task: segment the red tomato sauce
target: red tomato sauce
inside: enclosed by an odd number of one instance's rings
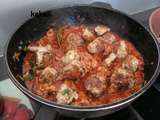
[[[41,39],[36,41],[35,44],[31,43],[30,46],[36,46],[38,51],[27,51],[24,59],[23,66],[23,77],[25,81],[27,88],[36,94],[46,99],[57,102],[61,98],[58,98],[58,94],[61,88],[62,84],[66,84],[71,92],[66,94],[70,95],[74,90],[79,97],[77,99],[74,95],[72,101],[66,104],[79,106],[84,105],[89,106],[113,103],[123,99],[131,95],[137,91],[143,86],[144,80],[144,63],[143,58],[134,46],[129,40],[125,40],[117,34],[110,31],[105,32],[111,32],[115,39],[114,43],[104,43],[108,40],[100,41],[100,48],[99,43],[91,44],[95,40],[87,41],[83,36],[83,30],[88,27],[85,24],[80,26],[65,26],[61,28],[61,33],[57,33],[58,30],[50,29],[46,33]],[[105,50],[101,50],[97,53],[91,53],[88,48],[89,44],[94,51],[100,49],[103,44],[112,46],[108,54],[104,54]],[[126,48],[123,48],[122,53],[123,55],[124,49],[126,49],[127,55],[123,58],[118,57],[118,52],[117,52],[120,48],[120,41],[125,41]],[[84,54],[84,62],[81,57],[76,58],[72,55],[66,57],[68,51],[77,51],[78,55]],[[92,27],[92,31],[93,35],[89,33],[85,33],[90,37],[95,39],[99,37],[103,39],[103,35],[98,35],[94,30],[95,27]],[[137,60],[135,63],[127,63],[125,64],[131,67],[123,67],[126,60],[128,56],[131,56]],[[67,42],[68,36],[72,33],[78,34],[77,40],[78,38],[80,42],[74,41],[74,38],[70,38],[72,43]],[[52,63],[43,65],[43,61],[41,67],[37,62],[41,54],[42,56],[41,60],[46,59]],[[117,56],[109,65],[105,61],[111,53]],[[48,45],[51,46],[52,50],[48,51],[44,48]],[[57,41],[57,34],[61,34],[61,41]],[[97,82],[97,85],[103,85],[104,89],[101,90],[102,87],[97,87],[95,82]],[[119,69],[127,73],[119,73],[117,72]],[[115,76],[120,74],[122,79],[115,77]],[[102,71],[98,72],[99,67],[103,68]],[[73,44],[73,49],[67,47]],[[91,76],[95,77],[95,81],[91,79]],[[130,76],[135,80],[131,82]],[[134,67],[132,72],[129,68]],[[99,82],[104,82],[104,84],[99,84]],[[49,68],[49,71],[48,71],[44,69]],[[85,81],[93,81],[93,84],[90,82]],[[44,47],[40,49],[39,46]],[[52,58],[46,58],[50,56]],[[70,99],[68,98],[62,98],[65,99]],[[74,47],[77,45],[77,48]],[[120,89],[123,88],[123,90]]]

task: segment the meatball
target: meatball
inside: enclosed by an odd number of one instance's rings
[[[63,56],[62,61],[64,64],[68,64],[72,62],[74,60],[79,60],[80,57],[78,52],[75,50],[70,50]]]
[[[81,64],[81,62],[77,60],[72,61],[70,64],[69,64],[65,66],[62,70],[62,72],[60,76],[58,77],[61,79],[67,78],[70,79],[75,79],[81,77],[84,72],[83,67]]]
[[[97,66],[97,62],[91,55],[86,52],[80,52],[78,53],[80,57],[80,58],[76,60],[71,61],[70,63],[64,66],[61,73],[59,77],[59,79],[69,78],[70,79],[74,79],[82,77],[88,72],[92,69]]]
[[[103,51],[104,50],[104,46],[102,40],[101,42],[100,38],[96,38],[95,40],[90,43],[87,47],[87,48],[90,53],[99,53]]]
[[[71,33],[67,36],[66,40],[68,44],[67,48],[68,46],[68,49],[74,49],[84,44],[84,41],[81,36],[77,33]]]
[[[115,53],[111,53],[104,61],[104,65],[108,67],[109,67],[116,58],[117,57]]]
[[[94,32],[93,34],[93,30],[92,32],[89,28],[84,28],[82,32],[83,32],[82,35],[83,38],[87,41],[92,41],[95,37]]]
[[[101,36],[102,35],[105,33],[110,31],[110,28],[106,26],[102,25],[99,25],[95,27],[95,31],[97,35]]]
[[[102,37],[104,38],[102,40],[107,43],[110,44],[114,43],[116,40],[116,39],[115,35],[110,32],[105,33]]]
[[[125,42],[126,41],[122,41],[121,40],[120,45],[117,51],[117,57],[120,58],[125,58],[126,57],[128,53],[127,52],[127,46]]]
[[[125,70],[126,69],[119,68],[119,69],[115,71],[112,75],[110,79],[110,88],[109,92],[111,93],[123,91],[128,89],[134,87],[135,81],[133,74]]]
[[[97,67],[97,63],[98,64],[95,58],[92,58],[94,57],[89,54],[90,53],[85,52],[81,52],[80,55],[81,56],[80,60],[82,67],[83,65],[84,74],[82,75],[84,75],[88,72],[92,70],[93,68]]]
[[[48,65],[49,65],[52,60],[53,55],[52,52],[52,47],[49,45],[45,45],[47,46],[30,46],[27,48],[31,51],[36,53],[36,63],[38,67],[44,66],[42,67],[44,67]]]
[[[125,60],[122,65],[123,68],[129,70],[133,72],[136,72],[138,68],[140,62],[137,58],[132,55],[129,55]]]
[[[98,97],[102,95],[104,92],[106,88],[106,82],[104,78],[100,76],[94,75],[90,75],[92,76],[89,76],[86,80],[84,84],[87,91],[93,95],[94,97]]]
[[[108,75],[108,73],[106,69],[104,68],[106,67],[99,66],[97,69],[95,74],[92,74],[88,76],[84,83],[84,85],[87,91],[93,95],[94,97],[98,97],[102,95],[105,91],[105,90],[108,85],[108,80],[106,79]]]
[[[42,72],[40,75],[40,77],[39,81],[43,83],[49,83],[56,79],[57,75],[57,71],[53,68],[49,67],[46,67]]]
[[[59,77],[59,79],[67,78],[74,79],[81,76],[82,72],[83,72],[80,60],[80,53],[76,50],[70,50],[65,54],[66,55],[62,57],[62,61],[65,66],[63,68]]]
[[[62,84],[56,96],[57,102],[57,103],[62,104],[69,104],[74,100],[78,99],[78,95],[76,91],[72,89],[65,84]]]

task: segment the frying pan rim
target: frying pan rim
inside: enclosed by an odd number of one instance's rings
[[[89,106],[83,107],[81,106],[77,107],[79,106],[66,105],[58,104],[55,102],[50,101],[43,98],[35,94],[26,88],[18,82],[18,81],[12,73],[9,66],[8,62],[9,62],[7,58],[8,47],[10,42],[12,38],[15,33],[11,36],[11,38],[7,40],[6,45],[4,51],[5,61],[8,71],[10,77],[12,82],[16,85],[16,87],[22,91],[25,94],[31,98],[50,107],[52,107],[64,110],[77,111],[92,111],[107,110],[122,106],[123,105],[124,105],[131,102],[132,101],[137,98],[145,92],[152,84],[156,79],[160,71],[160,57],[159,52],[160,54],[160,49],[158,43],[158,42],[153,34],[142,24],[138,21],[136,20],[132,17],[118,10],[111,8],[103,8],[90,5],[78,5],[74,6],[75,5],[71,6],[67,6],[59,8],[53,8],[50,10],[44,11],[43,13],[49,12],[49,11],[65,9],[81,7],[88,7],[101,9],[106,10],[117,13],[132,20],[138,24],[142,27],[145,28],[146,32],[152,37],[157,48],[156,49],[158,53],[158,61],[157,66],[154,72],[154,73],[147,83],[139,90],[133,94],[126,98],[117,102],[108,104],[104,104],[95,106]],[[25,23],[29,21],[30,19],[25,22]],[[18,30],[21,26],[17,29]]]

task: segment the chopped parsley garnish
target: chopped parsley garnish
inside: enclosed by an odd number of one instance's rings
[[[24,53],[25,52],[29,51],[29,49],[26,45],[23,49]]]
[[[28,80],[33,80],[35,75],[35,70],[36,68],[34,63],[32,63],[34,62],[30,60],[29,63],[31,67],[31,69],[29,71],[28,76]]]
[[[32,68],[36,67],[35,66],[32,60],[30,60],[29,63],[31,67]]]
[[[33,80],[34,78],[34,71],[32,69],[29,71],[28,78],[29,80]]]
[[[69,95],[70,91],[69,89],[65,89],[62,91],[62,95]]]

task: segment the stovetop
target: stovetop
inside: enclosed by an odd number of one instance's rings
[[[89,119],[87,120],[97,120],[95,119],[104,120],[153,120],[151,119],[156,120],[160,119],[159,111],[160,105],[160,94],[159,90],[157,86],[159,85],[158,82],[160,79],[158,78],[157,80],[151,88],[140,97],[133,103],[130,106],[119,111],[110,115],[105,116],[97,118]],[[149,16],[154,9],[157,9],[155,8],[153,9],[139,13],[132,15],[131,16],[147,27],[148,27],[148,20]],[[36,114],[35,115],[34,120],[42,120],[42,117],[46,119],[47,120],[53,120],[47,117],[49,116],[42,116],[42,114],[41,114],[43,110],[41,110],[41,105],[37,103],[34,102],[33,106]],[[3,57],[4,56],[0,57],[0,80],[3,80],[7,78],[6,68],[5,67]],[[56,116],[55,119],[58,120],[74,120],[76,119],[72,118],[61,116]],[[51,112],[50,110],[49,112]]]

